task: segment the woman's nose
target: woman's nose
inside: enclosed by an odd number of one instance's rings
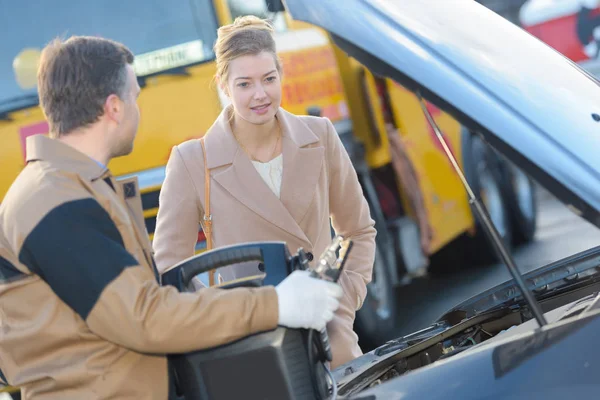
[[[266,97],[266,93],[262,85],[258,85],[257,84],[256,89],[254,96],[255,99],[261,99],[265,97]]]

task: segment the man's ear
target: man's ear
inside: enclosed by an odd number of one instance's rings
[[[104,113],[108,118],[112,120],[116,123],[120,123],[122,116],[123,103],[119,97],[114,94],[110,94],[107,98],[104,105]]]

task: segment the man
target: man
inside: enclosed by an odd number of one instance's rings
[[[166,354],[191,351],[223,344],[254,333],[272,329],[279,325],[320,329],[332,318],[343,291],[338,285],[314,279],[298,270],[277,287],[227,289],[207,288],[194,293],[180,293],[171,287],[160,287],[143,221],[136,180],[118,184],[106,167],[111,158],[131,153],[139,119],[136,99],[140,92],[132,65],[133,55],[124,45],[100,38],[74,37],[64,42],[55,40],[43,50],[38,73],[38,88],[41,106],[50,126],[50,138],[40,135],[27,138],[27,165],[13,184],[0,208],[0,378],[13,386],[19,386],[25,399],[106,399],[111,398],[167,399],[168,380]]]

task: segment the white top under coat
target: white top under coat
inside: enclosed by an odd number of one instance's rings
[[[282,178],[283,167],[282,158],[282,154],[281,154],[270,161],[265,163],[258,161],[251,161],[265,182],[277,197],[280,198],[280,194]]]

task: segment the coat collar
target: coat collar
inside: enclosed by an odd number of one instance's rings
[[[26,158],[27,163],[34,161],[41,160],[46,161],[58,167],[59,169],[74,172],[91,181],[99,178],[103,176],[108,172],[107,168],[102,166],[97,162],[74,148],[58,140],[40,134],[31,136],[26,139],[26,147],[27,151]]]
[[[230,122],[230,117],[233,106],[229,105],[224,108],[215,122],[207,132],[205,136],[205,143],[207,150],[207,162],[208,168],[212,169],[233,163],[235,157],[238,151],[242,151],[231,130]],[[282,138],[288,138],[293,142],[296,148],[300,148],[318,142],[319,138],[312,132],[308,126],[297,117],[280,107],[276,115],[281,124],[282,130]]]
[[[222,112],[205,136],[205,144],[208,169],[218,169],[211,173],[214,180],[244,205],[270,223],[304,242],[310,248],[311,244],[299,224],[303,219],[314,197],[324,160],[324,147],[319,142],[319,138],[306,124],[302,119],[280,108],[277,114],[282,127],[283,174],[280,199],[273,193],[263,180],[244,151],[239,146],[231,130],[229,118],[233,106],[229,105]]]

